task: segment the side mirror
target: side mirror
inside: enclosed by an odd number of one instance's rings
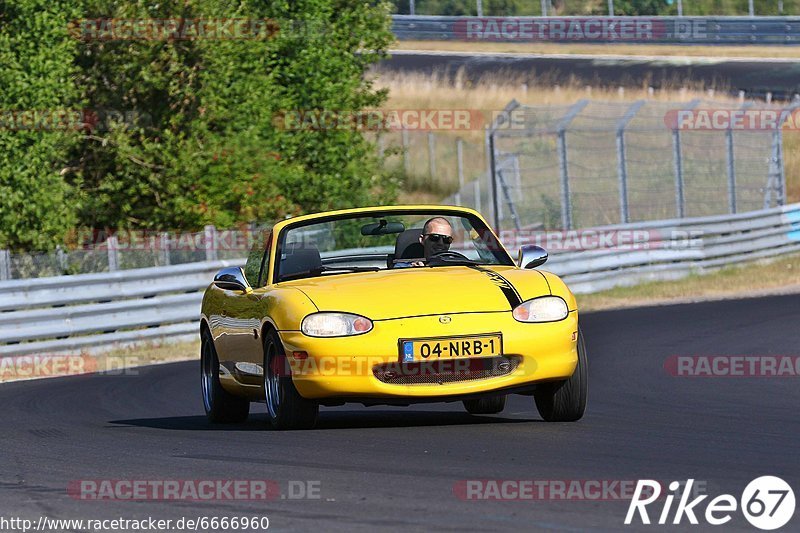
[[[242,291],[248,292],[248,291],[252,290],[244,275],[244,273],[241,267],[228,267],[220,270],[214,277],[214,284],[218,287],[225,290]]]
[[[548,253],[542,247],[535,245],[525,245],[520,248],[518,259],[518,266],[527,269],[535,268],[545,263],[548,258]]]

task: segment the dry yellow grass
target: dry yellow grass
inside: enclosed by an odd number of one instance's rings
[[[705,57],[780,58],[796,59],[800,55],[800,51],[794,46],[692,46],[618,43],[610,44],[532,42],[526,43],[477,42],[457,41],[398,41],[392,48],[396,50],[423,50],[539,54],[629,55],[642,56]]]
[[[623,287],[591,294],[577,295],[579,310],[584,311],[642,306],[647,305],[676,303],[729,298],[741,298],[762,295],[800,292],[800,254],[793,254],[777,259],[755,263],[749,265],[728,267],[712,273],[701,275],[692,275],[682,279],[673,281],[651,282],[629,287]]]

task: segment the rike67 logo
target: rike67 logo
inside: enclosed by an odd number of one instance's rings
[[[689,479],[685,484],[675,481],[670,484],[656,523],[663,526],[668,523],[679,525],[685,517],[689,523],[695,525],[699,524],[698,515],[709,525],[718,526],[728,523],[739,508],[746,519],[752,526],[762,530],[775,530],[787,524],[791,519],[795,510],[795,495],[790,485],[780,478],[772,476],[762,476],[750,482],[744,490],[739,500],[729,494],[719,495],[706,503],[704,513],[700,512],[701,505],[709,495],[700,495],[690,501],[694,479]],[[662,488],[660,482],[653,480],[638,480],[624,523],[628,525],[632,524],[637,515],[642,524],[651,524],[648,506],[661,499]],[[673,514],[672,508],[676,497],[678,501]]]

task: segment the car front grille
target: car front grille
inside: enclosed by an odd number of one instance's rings
[[[398,385],[408,385],[441,384],[485,379],[503,376],[512,373],[519,365],[519,358],[499,356],[484,358],[465,358],[409,363],[391,363],[378,365],[373,368],[373,375],[383,383]]]

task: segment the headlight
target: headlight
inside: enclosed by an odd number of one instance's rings
[[[372,321],[364,317],[357,315],[345,313],[331,312],[321,312],[307,315],[301,323],[301,331],[308,336],[317,337],[332,337],[358,335],[369,332],[373,326]]]
[[[523,322],[551,322],[563,320],[568,316],[569,311],[566,302],[561,298],[557,296],[545,296],[526,301],[516,307],[513,311],[513,317],[517,320]]]

